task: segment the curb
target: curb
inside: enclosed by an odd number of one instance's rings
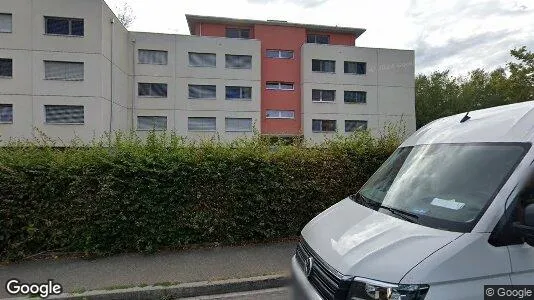
[[[82,299],[99,300],[122,300],[135,299],[139,300],[152,299],[156,300],[184,298],[191,297],[243,292],[283,287],[289,285],[290,281],[290,276],[286,274],[273,275],[215,281],[206,281],[180,284],[169,286],[151,286],[112,290],[100,290],[90,291],[78,294],[64,294],[47,298],[50,299],[59,299],[78,300]]]

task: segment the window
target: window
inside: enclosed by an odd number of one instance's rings
[[[366,103],[366,98],[367,92],[363,91],[344,91],[344,102],[347,103]]]
[[[251,38],[250,29],[244,28],[226,28],[226,37],[229,38],[236,38],[249,39]]]
[[[238,99],[245,100],[250,100],[251,98],[252,89],[251,87],[231,86],[227,86],[226,89],[226,99],[229,100],[240,100]]]
[[[13,64],[12,59],[0,59],[0,77],[12,77],[13,69]]]
[[[62,105],[45,105],[45,119],[47,124],[84,124],[84,106]]]
[[[241,69],[251,69],[252,67],[252,56],[248,55],[231,55],[227,54],[226,57],[226,68]]]
[[[0,104],[0,124],[12,124],[13,122],[13,105],[11,104]]]
[[[356,74],[361,75],[366,74],[366,63],[364,62],[357,62],[345,61],[344,64],[344,73],[349,74]]]
[[[266,52],[266,56],[269,58],[290,59],[294,58],[294,52],[291,50],[268,50]]]
[[[329,44],[330,42],[330,37],[327,35],[312,34],[308,34],[307,37],[307,43],[325,44]]]
[[[165,65],[169,64],[168,63],[168,53],[167,51],[155,50],[145,50],[141,49],[139,50],[138,51],[138,60],[139,64]]]
[[[266,82],[266,89],[269,90],[294,90],[294,85],[293,83],[279,82]]]
[[[294,111],[284,110],[267,110],[266,117],[268,119],[294,119],[295,117],[295,113]]]
[[[335,132],[336,130],[336,120],[321,120],[313,119],[312,122],[312,131],[315,132]]]
[[[167,117],[165,116],[138,116],[137,119],[137,130],[146,131],[152,130],[159,131],[163,131],[167,130]]]
[[[225,127],[227,132],[251,132],[252,130],[252,119],[250,118],[226,118],[225,123]]]
[[[214,85],[189,85],[189,98],[192,99],[215,99],[216,97],[216,86]]]
[[[189,65],[195,67],[216,67],[216,54],[210,53],[199,53],[189,52]]]
[[[216,118],[214,117],[189,117],[188,120],[188,130],[191,131],[216,131]]]
[[[45,17],[45,33],[48,34],[64,35],[75,36],[84,36],[84,19],[57,18],[59,17]]]
[[[2,13],[0,13],[0,33],[12,33],[12,14]]]
[[[313,59],[312,62],[312,71],[317,72],[324,72],[335,73],[335,61],[329,60],[323,60]]]
[[[74,62],[52,61],[45,61],[45,79],[50,80],[78,81],[84,80],[84,62]]]
[[[315,102],[334,102],[335,100],[336,91],[334,90],[326,90],[312,89],[312,101]]]
[[[168,98],[167,97],[167,92],[168,88],[167,84],[163,83],[139,83],[138,86],[138,96],[143,97]]]
[[[369,122],[362,120],[346,120],[345,123],[345,132],[352,132],[364,130],[367,130],[367,123]]]

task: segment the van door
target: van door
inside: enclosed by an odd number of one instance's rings
[[[511,274],[511,280],[513,285],[529,285],[533,284],[534,272],[534,248],[526,243],[519,243],[508,246],[511,262],[512,273]],[[534,204],[534,174],[531,174],[529,179],[515,200],[513,205],[516,211],[514,213],[513,222],[525,223],[524,209],[527,205]]]

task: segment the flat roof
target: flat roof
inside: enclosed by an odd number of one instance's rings
[[[186,14],[186,18],[189,26],[190,34],[194,34],[194,23],[217,23],[221,24],[244,25],[252,25],[256,24],[276,26],[293,27],[297,27],[319,32],[337,33],[352,34],[357,38],[367,30],[360,28],[345,27],[310,24],[295,23],[279,20],[263,20],[243,19],[220,17],[194,15]]]

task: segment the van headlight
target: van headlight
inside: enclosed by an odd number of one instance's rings
[[[355,278],[350,288],[348,300],[423,300],[425,297],[429,289],[429,285],[400,285],[359,278]]]

